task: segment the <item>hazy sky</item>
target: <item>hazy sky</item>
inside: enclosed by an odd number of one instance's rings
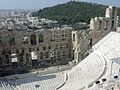
[[[38,9],[46,7],[51,6],[58,4],[63,3],[70,1],[71,0],[0,0],[0,9]],[[104,4],[111,5],[119,6],[120,8],[120,0],[82,0],[80,1],[85,1],[86,3],[86,1],[98,3]]]

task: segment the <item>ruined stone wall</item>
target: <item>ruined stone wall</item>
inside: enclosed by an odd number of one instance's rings
[[[12,68],[23,67],[28,69],[30,67],[31,68],[38,67],[43,67],[55,65],[62,64],[66,64],[70,61],[72,60],[71,50],[72,48],[71,42],[72,44],[71,37],[71,30],[67,29],[62,29],[60,30],[38,30],[32,31],[34,30],[22,31],[0,31],[0,65],[1,67],[5,67],[8,66]],[[31,53],[31,52],[35,52],[37,55],[37,60],[32,60]],[[13,55],[16,54],[17,62],[16,61],[12,61],[12,55]],[[53,56],[50,55],[53,54]]]

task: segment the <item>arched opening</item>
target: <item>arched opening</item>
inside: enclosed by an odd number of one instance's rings
[[[2,45],[2,40],[0,38],[0,45]]]
[[[23,38],[23,44],[28,44],[29,40],[28,42],[28,38],[29,37],[25,36]]]
[[[75,34],[73,34],[73,41],[75,41]]]
[[[31,35],[30,39],[31,43],[31,45],[36,45],[37,44],[36,41],[36,36],[35,35]]]
[[[11,55],[11,51],[9,50],[8,49],[8,54]]]
[[[3,50],[2,53],[2,55],[5,55],[5,50]]]
[[[43,42],[43,35],[41,34],[38,35],[39,41],[39,43]]]
[[[2,65],[2,58],[0,56],[0,65]]]
[[[103,29],[102,28],[102,21],[99,21],[99,30]]]
[[[91,37],[89,43],[91,49],[92,47],[92,39]]]
[[[29,54],[26,53],[26,61],[29,61]]]
[[[112,21],[111,28],[112,31],[114,29],[115,21]]]
[[[19,54],[19,61],[21,62],[25,61],[23,59],[23,54]]]
[[[16,54],[19,54],[19,50],[17,48],[16,50]]]
[[[7,64],[11,63],[9,61],[9,55],[5,55],[5,63]]]
[[[15,45],[15,38],[13,37],[12,36],[9,40],[10,45]]]

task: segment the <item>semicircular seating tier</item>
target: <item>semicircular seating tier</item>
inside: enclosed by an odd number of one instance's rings
[[[93,46],[93,52],[89,55],[83,60],[75,66],[70,70],[60,72],[56,73],[49,74],[43,75],[38,75],[27,78],[22,78],[14,81],[14,84],[13,81],[5,81],[5,82],[1,80],[0,85],[0,90],[79,90],[83,89],[87,90],[85,88],[95,83],[95,81],[100,80],[103,78],[107,78],[110,74],[111,68],[111,64],[113,61],[114,63],[113,64],[112,76],[117,75],[119,71],[119,66],[118,62],[114,62],[115,61],[115,60],[120,58],[120,33],[115,32],[111,32]]]
[[[111,66],[111,60],[113,60],[113,63],[115,58],[120,58],[120,33],[115,32],[111,32],[107,35],[101,40],[96,44],[93,46],[93,50],[94,49],[92,53],[82,61],[70,71],[68,73],[68,80],[64,86],[59,89],[62,90],[80,90],[86,87],[87,86],[91,85],[96,81],[104,77],[105,79],[105,75],[107,78],[110,74]],[[112,74],[113,76],[118,74],[119,69],[120,65],[116,63],[115,62],[113,65],[112,69],[113,67]]]

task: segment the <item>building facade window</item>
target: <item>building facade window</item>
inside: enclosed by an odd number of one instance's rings
[[[44,45],[43,50],[46,50],[46,47]]]
[[[105,29],[106,31],[108,28],[108,20],[106,20]]]
[[[89,43],[91,49],[92,47],[92,38],[90,38]]]
[[[26,53],[26,61],[29,61],[29,54]]]
[[[0,56],[0,65],[2,65],[2,58]]]
[[[39,43],[43,42],[43,35],[41,34],[38,35],[39,41]]]
[[[5,50],[3,50],[2,53],[2,55],[5,55]]]
[[[32,51],[30,47],[29,50],[30,53]]]
[[[63,52],[62,56],[66,56],[65,53],[66,55],[66,51],[63,51]]]
[[[19,50],[17,49],[16,48],[16,53],[19,54]]]
[[[40,59],[43,59],[43,52],[40,52]]]
[[[112,14],[112,19],[116,18],[115,17],[115,7],[113,7]]]
[[[23,44],[28,44],[29,41],[27,36],[24,36],[23,39]]]
[[[37,44],[36,40],[36,36],[35,35],[31,35],[30,39],[31,43],[31,45],[36,45]]]
[[[46,58],[49,58],[49,53],[50,52],[46,51]]]
[[[102,21],[99,21],[99,30],[101,30],[102,26]]]
[[[59,51],[57,53],[57,57],[60,57],[61,55]]]
[[[0,45],[2,45],[2,40],[0,38]]]
[[[37,47],[37,51],[39,51],[39,47]]]
[[[11,51],[9,50],[7,51],[9,55],[11,55]]]
[[[63,47],[62,43],[60,46],[60,49],[64,48]]]
[[[25,51],[23,50],[25,49],[22,49],[22,53],[23,55]]]
[[[9,55],[5,55],[5,63],[8,64],[9,64]]]
[[[114,23],[116,22],[112,21],[111,30],[115,29],[114,28]]]
[[[73,41],[75,41],[75,34],[73,34]]]
[[[68,42],[66,45],[66,48],[70,47],[69,46]]]
[[[55,49],[58,49],[58,45],[56,45]]]
[[[63,39],[64,38],[64,34],[62,34]]]
[[[51,39],[51,41],[55,41],[55,34],[56,33],[52,32]]]
[[[24,60],[23,55],[24,54],[20,54],[19,57],[19,61],[22,62],[24,61],[23,58]]]
[[[74,60],[75,56],[75,50],[73,50],[72,58],[73,57],[72,59]]]
[[[9,41],[10,45],[15,45],[15,39],[16,38],[12,37],[8,39],[10,40]]]
[[[49,51],[51,48],[51,46],[48,46]]]

